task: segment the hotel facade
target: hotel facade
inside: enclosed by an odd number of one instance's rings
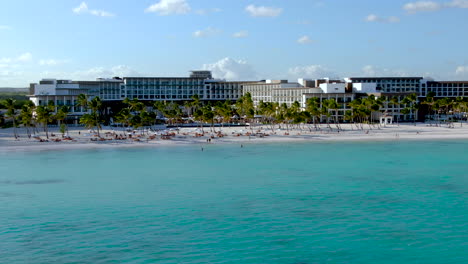
[[[78,94],[87,94],[90,98],[99,96],[103,102],[120,102],[126,98],[144,101],[171,101],[178,102],[189,101],[194,95],[198,95],[201,101],[237,101],[243,94],[250,93],[255,106],[262,101],[290,105],[296,101],[305,109],[308,98],[318,98],[320,103],[327,99],[335,99],[341,108],[336,111],[338,120],[343,120],[346,111],[350,109],[348,105],[354,99],[371,95],[393,97],[399,102],[409,94],[415,93],[421,101],[430,92],[434,93],[435,97],[459,97],[468,96],[468,81],[436,81],[419,77],[351,77],[340,80],[324,79],[300,79],[296,82],[290,82],[286,80],[238,81],[230,81],[214,79],[209,71],[192,71],[189,77],[116,77],[109,79],[99,78],[94,81],[81,81],[46,79],[30,84],[30,99],[36,106],[45,105],[52,100],[56,106],[68,105],[71,109],[71,116],[79,117],[84,114],[84,109],[76,105]],[[417,118],[416,113],[406,115],[400,114],[405,105],[399,104],[384,104],[382,111],[397,120],[411,120]]]

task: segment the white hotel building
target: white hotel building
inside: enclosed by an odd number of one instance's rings
[[[100,78],[94,81],[80,81],[45,79],[30,85],[30,99],[37,105],[44,105],[51,101],[57,106],[65,105],[70,106],[72,111],[71,116],[79,116],[83,114],[82,109],[76,105],[78,94],[86,94],[91,98],[98,95],[104,102],[119,102],[126,98],[144,101],[190,101],[193,95],[198,95],[201,101],[237,101],[243,94],[250,93],[256,106],[260,101],[291,105],[297,100],[304,109],[308,99],[315,97],[322,101],[333,97],[340,105],[339,115],[341,119],[347,109],[347,104],[356,98],[369,95],[395,97],[400,101],[408,94],[415,93],[421,98],[425,97],[428,92],[434,92],[436,97],[447,97],[468,96],[468,81],[436,81],[419,77],[350,77],[342,80],[320,79],[300,79],[296,82],[289,82],[285,80],[272,80],[237,82],[213,79],[210,71],[191,71],[190,77],[129,77],[106,79]],[[405,106],[401,104],[392,105],[384,105],[383,110],[401,120],[411,119],[415,115],[403,116],[400,112]]]

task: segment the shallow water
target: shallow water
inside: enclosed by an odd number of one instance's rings
[[[468,166],[468,141],[408,142],[395,142],[283,144],[206,146],[203,151],[194,146],[135,149],[115,149],[1,154],[0,159],[0,263],[297,263],[468,263]]]

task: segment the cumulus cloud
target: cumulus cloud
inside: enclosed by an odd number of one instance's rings
[[[150,6],[144,11],[147,12],[153,12],[158,14],[159,15],[178,15],[190,13],[191,9],[190,5],[185,1],[187,0],[162,0]]]
[[[456,69],[455,73],[458,77],[459,76],[467,78],[468,76],[468,66],[458,66]]]
[[[248,31],[242,30],[244,31],[241,31],[237,32],[232,35],[235,38],[245,38],[249,36],[249,35]]]
[[[396,23],[400,22],[400,20],[399,18],[395,16],[383,17],[378,16],[374,14],[369,14],[365,19],[366,22],[372,22],[389,23]]]
[[[423,1],[411,2],[404,5],[403,8],[406,12],[410,14],[414,14],[420,12],[431,12],[440,10],[444,8],[468,8],[468,0],[451,0],[453,1],[445,2],[441,3],[433,1]]]
[[[91,9],[89,9],[87,4],[86,2],[82,2],[78,7],[72,9],[72,11],[76,14],[89,14],[97,16],[106,17],[112,17],[116,15],[114,14],[106,11]]]
[[[213,36],[218,34],[221,33],[221,30],[214,28],[209,27],[203,30],[198,30],[193,33],[193,36],[197,38],[201,38]]]
[[[214,78],[224,79],[229,80],[256,80],[256,74],[251,65],[247,61],[243,60],[237,60],[227,57],[214,63],[208,64],[204,64],[202,68],[205,70],[210,70],[212,73]]]
[[[262,6],[248,5],[245,9],[246,12],[250,14],[250,16],[255,17],[274,17],[278,16],[282,13],[283,9],[282,8],[270,7]]]
[[[338,74],[335,72],[321,65],[309,65],[307,66],[300,66],[294,67],[289,69],[288,72],[289,77],[293,79],[302,78],[313,78],[311,79],[320,78],[338,78]]]
[[[311,39],[307,36],[303,36],[301,37],[296,41],[300,44],[309,44],[315,42],[315,41]]]

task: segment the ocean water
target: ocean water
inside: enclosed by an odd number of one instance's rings
[[[281,144],[204,146],[204,152],[197,146],[120,149],[2,153],[0,157],[0,263],[273,263],[296,264],[323,263],[468,263],[468,141],[397,142],[385,142]]]

